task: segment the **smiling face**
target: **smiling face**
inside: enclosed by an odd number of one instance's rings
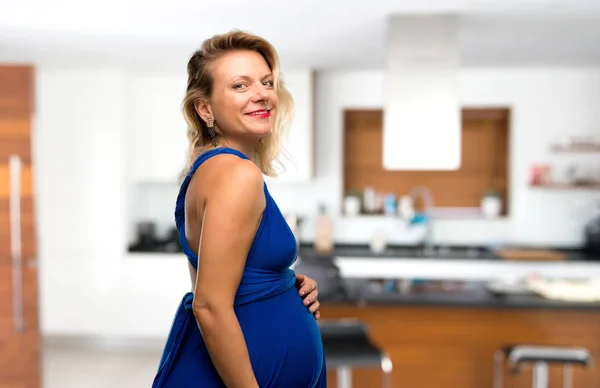
[[[197,104],[197,111],[205,121],[209,117],[213,118],[217,132],[229,140],[253,138],[257,140],[267,135],[271,132],[277,105],[278,99],[274,86],[274,80],[272,72],[264,58],[256,51],[232,51],[218,58],[209,66],[213,80],[212,93],[208,101],[202,101]]]

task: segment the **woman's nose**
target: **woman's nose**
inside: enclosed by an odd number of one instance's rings
[[[269,96],[269,92],[267,88],[263,85],[259,85],[256,89],[253,98],[253,102],[258,102],[265,101],[267,100]]]

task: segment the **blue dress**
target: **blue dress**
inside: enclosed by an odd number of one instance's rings
[[[269,193],[265,183],[264,190],[266,206],[248,255],[242,277],[235,297],[234,308],[246,342],[252,367],[260,387],[305,388],[326,388],[326,369],[321,336],[316,320],[304,304],[295,285],[295,273],[290,268],[296,258],[296,239],[275,202]],[[175,316],[152,388],[208,388],[225,387],[211,360],[192,311],[193,293],[187,293],[183,298]],[[198,256],[189,248],[185,234],[184,209],[185,196],[191,178],[200,165],[209,158],[221,154],[232,154],[248,160],[242,152],[228,148],[217,148],[202,154],[194,163],[182,184],[176,201],[175,218],[182,248],[191,264],[197,269]]]

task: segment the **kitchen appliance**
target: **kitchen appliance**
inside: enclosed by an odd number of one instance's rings
[[[322,301],[339,301],[347,299],[349,295],[348,291],[339,269],[335,264],[333,257],[318,257],[306,257],[298,261],[294,268],[297,273],[303,274],[313,279],[317,282],[319,291],[319,299]]]
[[[584,251],[594,259],[596,260],[600,260],[600,211],[599,211],[593,219],[588,222],[585,228],[585,234],[584,238],[585,240]],[[598,205],[599,209],[600,209],[600,202]]]
[[[176,227],[172,226],[174,227],[169,228],[167,232],[163,241],[162,240],[163,250],[166,252],[175,253],[182,252],[181,246],[179,240],[179,233]]]
[[[160,245],[161,245],[157,235],[157,227],[155,222],[149,221],[141,221],[136,223],[136,241],[128,249],[133,252],[157,251]]]

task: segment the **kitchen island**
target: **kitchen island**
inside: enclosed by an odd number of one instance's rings
[[[500,347],[512,344],[532,344],[578,346],[588,348],[597,361],[600,354],[600,304],[551,301],[535,295],[495,296],[486,291],[484,284],[473,283],[468,287],[451,291],[412,291],[404,293],[364,293],[344,299],[322,300],[321,319],[358,319],[368,327],[372,341],[385,351],[392,360],[394,368],[392,374],[393,387],[439,388],[444,387],[479,388],[493,387],[494,353]],[[374,369],[358,369],[353,372],[353,388],[374,387],[381,383],[381,371]],[[574,387],[600,387],[600,369],[594,365],[585,370],[574,370]],[[521,374],[515,375],[504,372],[505,388],[529,388],[531,384],[531,368],[524,368]],[[551,384],[560,384],[562,380],[562,369],[551,368]],[[336,385],[335,370],[328,373],[330,387]]]
[[[389,355],[394,367],[392,374],[393,387],[443,388],[447,387],[478,388],[493,387],[494,354],[497,349],[512,344],[564,345],[589,348],[597,363],[600,359],[600,303],[577,303],[549,300],[535,294],[495,295],[486,286],[489,281],[500,278],[518,279],[533,274],[549,277],[600,278],[600,261],[579,250],[564,250],[567,259],[557,262],[511,261],[502,260],[491,251],[481,247],[454,247],[437,249],[433,255],[415,247],[390,247],[377,255],[364,246],[336,246],[331,258],[339,269],[339,273],[345,283],[362,282],[363,286],[354,287],[348,295],[322,298],[321,319],[358,319],[368,327],[372,340]],[[355,369],[353,373],[353,387],[377,387],[381,382],[381,371],[376,369]],[[574,370],[574,387],[600,387],[600,369],[594,365],[585,370]],[[531,388],[531,369],[526,367],[517,376],[504,369],[504,388]],[[400,279],[408,279],[412,287],[399,291],[395,286],[390,290],[384,286],[374,289],[364,284],[394,284]],[[307,246],[302,246],[299,254],[305,261],[322,260]],[[551,367],[551,386],[562,386],[562,369]],[[332,370],[327,373],[330,386],[336,386],[336,373]],[[449,288],[427,286],[432,283],[450,284]]]

